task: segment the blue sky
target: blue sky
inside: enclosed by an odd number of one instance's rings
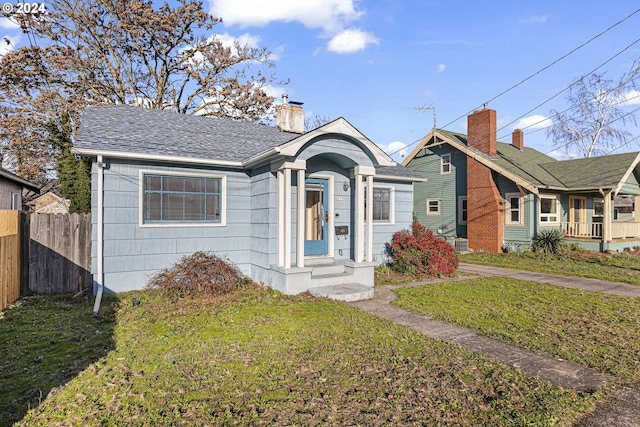
[[[204,0],[211,13],[224,19],[212,29],[222,40],[239,39],[270,50],[275,61],[277,77],[292,79],[286,87],[269,86],[268,93],[279,98],[285,91],[291,100],[303,102],[306,117],[345,118],[373,141],[392,153],[408,145],[407,153],[433,127],[433,110],[419,110],[423,107],[435,107],[438,127],[466,133],[466,114],[561,57],[640,8],[639,1],[551,0],[524,1],[512,0]],[[628,49],[598,70],[615,80],[629,70],[633,59],[640,56],[640,24],[640,12],[538,75],[489,103],[489,107],[497,111],[499,141],[510,142],[512,130],[548,117],[552,108],[563,110],[568,106],[563,95],[543,103],[579,77],[588,73],[631,45]],[[538,126],[525,129],[525,145],[559,157],[544,129]],[[0,37],[7,37],[17,46],[21,45],[20,32],[6,20],[0,17]],[[638,150],[638,145],[625,147],[622,151]],[[634,127],[629,129],[635,137],[640,131]],[[638,104],[624,107],[630,111]]]

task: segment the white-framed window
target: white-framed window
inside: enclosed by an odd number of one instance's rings
[[[447,174],[451,173],[451,154],[449,153],[447,154],[443,154],[441,157],[441,174]]]
[[[540,195],[539,211],[540,215],[540,223],[544,224],[555,223],[559,223],[559,203],[558,196],[554,195]]]
[[[468,207],[467,197],[465,196],[460,196],[458,199],[458,223],[463,225],[467,223],[468,213]]]
[[[593,202],[593,218],[602,218],[604,215],[604,199],[594,199]]]
[[[202,174],[178,173],[163,171],[140,171],[140,210],[140,224],[144,226],[160,226],[225,225],[226,178],[222,176]]]
[[[20,210],[22,209],[21,202],[21,197],[20,193],[16,192],[12,192],[11,195],[11,209],[14,210]]]
[[[373,219],[374,223],[382,223],[389,224],[394,223],[394,204],[395,188],[392,186],[381,186],[375,185],[373,188]],[[365,210],[366,212],[367,200],[367,191],[365,191]]]
[[[426,202],[426,215],[430,215],[435,216],[440,215],[440,208],[441,200],[439,199],[427,199]]]
[[[505,195],[506,203],[506,220],[507,224],[514,225],[519,225],[523,223],[522,215],[523,211],[522,207],[523,205],[523,198],[520,193],[508,193]]]

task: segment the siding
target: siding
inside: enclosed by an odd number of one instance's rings
[[[249,253],[252,215],[251,210],[250,179],[245,173],[229,170],[225,171],[184,167],[174,167],[149,163],[141,165],[106,158],[108,166],[104,171],[104,282],[106,289],[116,292],[143,288],[149,279],[160,270],[171,266],[183,256],[199,251],[209,251],[230,259],[246,274],[250,274],[250,257]],[[160,173],[191,173],[226,175],[226,226],[193,226],[139,227],[139,169],[158,171]],[[93,226],[92,237],[92,272],[96,274],[97,236],[97,210],[92,215]],[[97,171],[94,165],[93,172],[93,210],[97,209]]]
[[[20,196],[20,207],[22,203],[21,193],[22,189],[20,185],[8,180],[3,177],[0,177],[0,210],[12,210],[12,193],[18,193]]]
[[[458,223],[458,198],[466,195],[466,155],[447,144],[431,148],[433,149],[423,148],[406,166],[429,180],[425,182],[418,182],[414,184],[414,194],[413,201],[414,211],[418,220],[427,228],[435,232],[440,229],[443,237],[466,237],[466,225]],[[426,215],[426,199],[441,199],[440,215]],[[451,154],[451,172],[447,174],[441,174],[441,158],[442,154]]]

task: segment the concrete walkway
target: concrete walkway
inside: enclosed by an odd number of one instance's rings
[[[427,336],[449,342],[520,370],[539,379],[548,381],[557,386],[582,392],[590,392],[602,387],[614,379],[614,377],[577,364],[573,362],[555,358],[543,353],[524,349],[499,340],[480,335],[470,329],[409,312],[390,304],[397,298],[392,291],[401,287],[416,286],[439,282],[443,280],[435,280],[428,282],[379,286],[375,287],[374,299],[354,302],[350,304],[378,316],[409,327]],[[468,264],[461,264],[458,269],[481,277],[494,276],[502,276],[574,288],[630,297],[640,297],[640,286],[589,279],[553,275]],[[584,417],[576,424],[583,427],[592,426],[640,426],[640,389],[613,386],[611,398],[599,404],[594,412]],[[466,280],[473,276],[444,280]]]

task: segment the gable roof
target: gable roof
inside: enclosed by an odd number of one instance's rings
[[[27,188],[35,191],[39,190],[39,186],[16,175],[8,171],[7,171],[0,167],[0,176],[15,183]]]
[[[640,153],[628,153],[596,157],[559,161],[527,146],[521,150],[511,144],[496,142],[496,157],[492,158],[469,146],[466,135],[439,129],[435,129],[422,139],[418,145],[403,162],[406,167],[422,148],[444,144],[449,144],[488,167],[535,194],[539,194],[540,189],[564,191],[595,191],[603,189],[613,189],[616,195],[640,162]]]

